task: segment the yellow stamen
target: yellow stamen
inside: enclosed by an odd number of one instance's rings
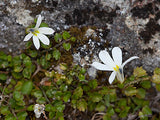
[[[37,33],[41,33],[37,30],[35,30],[35,31],[31,33],[36,36],[37,36]]]
[[[34,31],[32,34],[36,36],[37,36],[37,35]]]
[[[116,67],[113,67],[114,70],[117,71],[119,70],[119,66],[117,64]]]
[[[37,29],[33,28],[29,28],[26,30],[30,32],[35,36],[37,36],[38,33],[40,33]]]
[[[37,33],[41,33],[37,30],[33,32]]]

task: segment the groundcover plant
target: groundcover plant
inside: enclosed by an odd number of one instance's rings
[[[107,120],[130,119],[128,120],[137,119],[146,120],[151,118],[157,120],[159,119],[158,113],[153,113],[153,108],[148,98],[148,95],[152,89],[152,83],[158,92],[160,89],[160,68],[156,68],[152,76],[149,76],[142,67],[135,67],[132,75],[124,78],[123,71],[124,65],[134,59],[139,60],[137,56],[134,56],[130,58],[122,64],[122,50],[117,46],[113,47],[112,52],[113,61],[112,59],[107,51],[105,50],[100,51],[99,56],[100,60],[105,64],[98,62],[89,63],[84,66],[83,67],[73,61],[72,51],[74,50],[74,45],[79,43],[79,34],[84,35],[78,32],[73,32],[73,28],[55,34],[53,29],[48,27],[46,23],[41,22],[41,16],[39,16],[36,23],[35,27],[27,28],[28,34],[24,39],[26,42],[25,50],[22,51],[20,55],[13,56],[0,51],[0,107],[1,119],[8,120],[25,120],[32,119],[60,120],[75,119],[80,115],[85,116],[78,119],[85,120],[93,120],[100,119]],[[90,77],[87,71],[90,67],[94,67],[99,70],[95,78]],[[33,44],[29,39],[33,38]],[[52,35],[51,37],[44,35]],[[111,76],[109,71],[112,71]],[[114,77],[117,76],[117,79]]]

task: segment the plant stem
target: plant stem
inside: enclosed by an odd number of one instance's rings
[[[51,104],[51,103],[47,97],[47,96],[44,91],[42,87],[40,85],[39,87],[43,94],[48,103]]]

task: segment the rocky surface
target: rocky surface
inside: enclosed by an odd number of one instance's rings
[[[133,62],[128,65],[128,68],[136,66],[143,66],[149,73],[153,72],[154,68],[160,67],[160,4],[160,0],[85,0],[21,0],[2,0],[0,3],[0,50],[14,54],[20,53],[20,50],[24,49],[25,43],[23,41],[25,34],[25,28],[35,21],[36,16],[40,14],[44,17],[44,21],[49,24],[50,27],[56,30],[56,32],[60,32],[64,30],[67,30],[73,26],[79,28],[86,26],[90,31],[86,30],[86,31],[95,33],[93,34],[98,37],[98,41],[96,40],[90,39],[79,46],[74,45],[77,48],[73,54],[79,54],[80,59],[84,58],[85,61],[89,63],[98,58],[93,56],[97,56],[100,50],[105,48],[110,51],[114,46],[118,46],[123,49],[124,59],[125,60],[132,56],[136,55],[140,57],[140,59]],[[94,26],[96,29],[89,29]],[[89,51],[94,51],[90,55]],[[131,72],[129,68],[128,74]]]

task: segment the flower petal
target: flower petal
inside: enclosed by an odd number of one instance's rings
[[[113,68],[111,68],[108,66],[104,64],[102,64],[98,62],[94,62],[90,65],[92,66],[99,70],[108,71],[113,71]]]
[[[114,72],[112,72],[109,78],[109,82],[111,85],[114,80],[116,75],[116,73]]]
[[[33,37],[33,42],[37,50],[40,48],[40,43],[38,37],[34,36]]]
[[[107,51],[103,50],[104,51],[100,51],[99,56],[99,57],[103,63],[110,67],[115,67],[115,64],[113,60]]]
[[[38,29],[39,32],[43,34],[49,35],[54,33],[55,32],[52,28],[42,27]]]
[[[122,64],[122,52],[120,48],[118,47],[114,47],[112,50],[112,56],[114,61],[116,65],[121,66]]]
[[[49,45],[50,41],[49,41],[48,37],[44,36],[46,35],[41,34],[37,34],[37,36],[43,44],[48,45]]]
[[[120,68],[119,71],[116,72],[116,76],[118,80],[122,83],[124,82],[124,79],[123,68]]]
[[[30,33],[29,34],[25,36],[24,41],[28,41],[33,35],[34,34]]]
[[[133,60],[134,59],[138,59],[140,57],[136,56],[134,56],[132,57],[127,60],[122,64],[122,68],[129,62]]]
[[[40,25],[42,21],[42,19],[41,15],[39,15],[37,20],[35,28],[39,28]]]

